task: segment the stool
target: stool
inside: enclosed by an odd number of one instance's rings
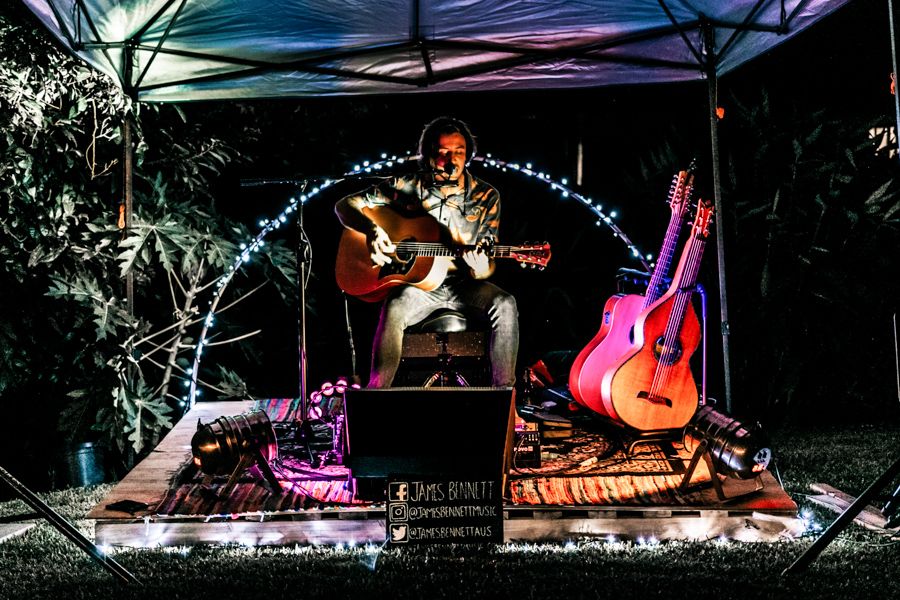
[[[458,385],[470,386],[469,378],[481,380],[490,374],[490,364],[487,356],[488,332],[484,330],[473,330],[469,329],[478,319],[470,317],[459,311],[450,309],[438,309],[420,322],[405,329],[401,357],[401,365],[394,385],[417,385],[425,387]],[[464,376],[464,371],[469,377]]]

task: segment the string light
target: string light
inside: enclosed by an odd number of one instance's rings
[[[354,165],[351,171],[336,179],[326,179],[307,194],[301,194],[299,199],[292,197],[283,211],[271,219],[265,218],[259,220],[260,232],[249,242],[239,243],[240,252],[231,265],[216,281],[209,312],[203,323],[203,327],[197,342],[192,366],[186,371],[191,378],[186,382],[190,392],[178,403],[182,406],[192,407],[201,391],[197,385],[197,376],[204,343],[214,323],[213,316],[225,289],[244,264],[250,261],[251,253],[258,252],[265,244],[264,237],[288,221],[288,216],[295,212],[298,204],[303,205],[326,189],[346,179],[401,164],[409,160],[419,159],[408,151],[405,156],[389,155],[384,152],[380,154],[381,160],[373,162],[366,160]],[[614,237],[622,240],[632,257],[640,261],[645,270],[652,271],[651,255],[644,255],[614,221],[617,216],[617,211],[604,212],[601,204],[595,205],[591,199],[568,187],[568,181],[565,177],[557,181],[544,171],[535,171],[531,162],[526,162],[524,166],[494,158],[490,152],[485,155],[473,157],[472,161],[505,172],[511,170],[539,180],[549,185],[551,191],[558,191],[563,198],[576,200],[597,216],[595,225],[609,227]],[[308,184],[314,180],[308,179],[303,183]]]
[[[818,533],[822,530],[822,526],[814,520],[813,513],[807,509],[800,512],[799,519],[803,528],[800,536],[809,535],[813,535]]]

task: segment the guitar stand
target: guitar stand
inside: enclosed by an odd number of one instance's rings
[[[639,432],[635,434],[625,448],[625,454],[629,457],[633,456],[636,447],[654,442],[670,442],[681,437],[683,429],[664,429],[662,430],[652,430]]]
[[[708,439],[704,438],[694,451],[677,491],[682,494],[692,493],[704,487],[705,482],[698,482],[690,485],[701,457],[705,462],[710,474],[712,485],[720,502],[730,501],[757,493],[763,489],[764,485],[759,478],[755,478],[755,489],[730,496],[725,494],[720,477],[710,452]]]

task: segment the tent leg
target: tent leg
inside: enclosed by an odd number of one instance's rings
[[[712,168],[716,218],[715,222],[716,226],[719,292],[724,370],[725,402],[726,409],[729,414],[733,414],[732,390],[729,341],[730,333],[727,302],[725,270],[725,239],[724,214],[721,197],[721,179],[719,153],[717,103],[717,79],[715,71],[714,60],[707,72]],[[711,46],[707,45],[708,51],[711,52]]]
[[[133,124],[131,115],[127,114],[124,116],[123,131],[123,163],[124,227],[122,231],[123,240],[129,235],[133,226]],[[134,294],[134,273],[130,270],[125,276],[126,298],[127,312],[132,322],[135,312],[134,305],[135,301]],[[126,368],[129,381],[134,381],[136,368],[134,361],[129,361]],[[126,348],[129,356],[134,356],[134,349],[130,338]]]
[[[132,226],[133,204],[133,166],[132,119],[127,114],[124,119],[123,133],[124,171],[124,228],[123,233],[126,237],[130,233]],[[126,276],[126,294],[129,317],[134,317],[134,282],[133,273],[129,272]]]
[[[891,54],[893,73],[895,81],[898,73],[898,62],[896,38],[897,34],[896,27],[897,12],[894,7],[898,0],[888,0],[889,25],[891,45]],[[900,150],[900,94],[895,91],[894,97],[895,111],[895,141],[898,145],[898,150]],[[900,160],[900,152],[898,152],[898,160]]]

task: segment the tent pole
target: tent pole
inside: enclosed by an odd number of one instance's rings
[[[133,127],[132,116],[126,113],[123,120],[123,191],[124,195],[122,240],[126,239],[132,230],[133,200],[133,152],[132,133]],[[130,270],[125,274],[126,304],[130,322],[134,322],[134,273]],[[126,373],[129,381],[133,381],[135,377],[136,366],[134,360],[129,360],[126,367]],[[133,338],[130,336],[125,347],[129,358],[134,358]]]
[[[716,227],[719,293],[720,307],[726,412],[733,414],[733,403],[729,345],[730,329],[728,314],[725,271],[725,239],[724,214],[722,206],[722,197],[718,133],[716,60],[713,43],[712,26],[706,22],[705,32],[705,46],[707,54],[707,75],[711,150],[715,211],[717,217],[715,221]]]
[[[124,118],[123,130],[124,174],[123,183],[124,191],[124,221],[123,236],[127,237],[131,231],[132,225],[133,203],[133,166],[132,119],[127,113]],[[134,282],[133,273],[129,271],[126,275],[126,291],[127,305],[129,317],[134,317]]]
[[[124,175],[123,179],[124,195],[124,220],[123,239],[130,235],[133,225],[133,146],[134,113],[127,110],[124,115],[123,134],[124,155],[123,160]],[[134,47],[130,44],[125,46],[124,58],[124,90],[131,99],[133,109],[137,106],[137,92],[131,84],[133,75]],[[134,317],[134,273],[130,269],[126,276],[126,300],[129,319],[133,323]],[[129,380],[133,381],[136,374],[136,363],[132,360],[128,363],[127,372]],[[130,337],[126,348],[131,359],[134,355],[133,342]]]
[[[896,41],[896,12],[894,9],[895,0],[888,0],[889,23],[891,46],[891,52],[893,75],[896,81],[898,70],[897,48]],[[898,149],[900,149],[900,96],[895,89],[894,97],[895,111],[895,141],[898,145]],[[900,158],[900,152],[898,152],[898,158]]]

